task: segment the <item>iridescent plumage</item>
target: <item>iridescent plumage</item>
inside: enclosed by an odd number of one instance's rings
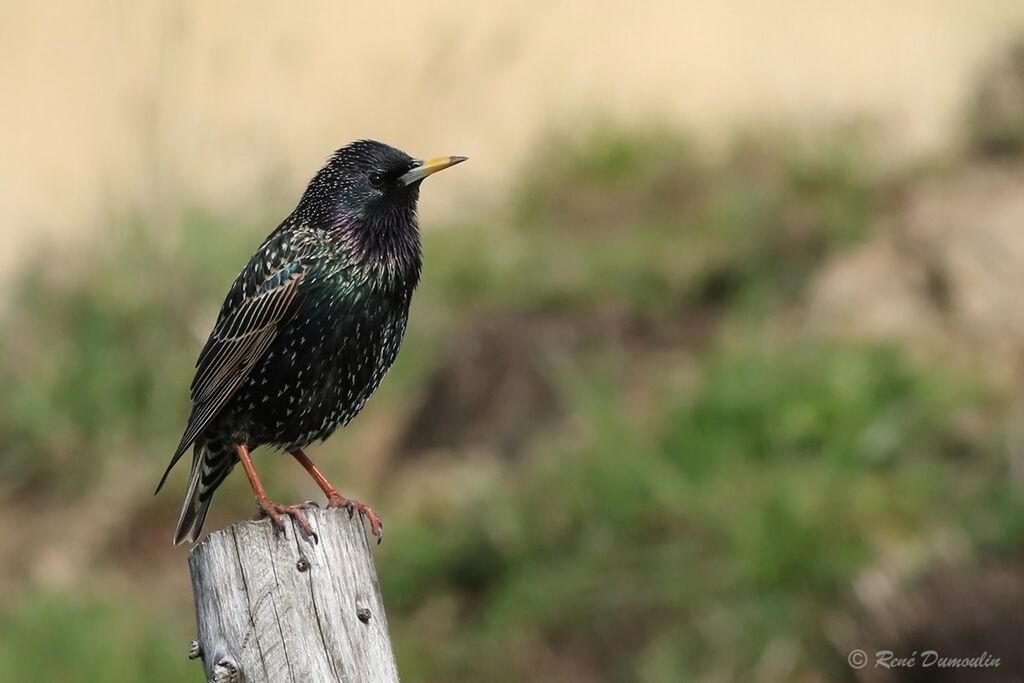
[[[194,452],[190,483],[174,542],[197,539],[214,492],[239,459],[237,449],[271,445],[293,452],[328,436],[360,411],[396,358],[405,331],[411,297],[420,277],[421,257],[416,211],[420,180],[433,170],[398,150],[375,141],[359,141],[337,151],[325,167],[314,177],[295,210],[260,246],[233,283],[210,336],[199,357],[191,391],[193,406],[183,437],[157,489],[162,486],[171,468],[191,445]]]

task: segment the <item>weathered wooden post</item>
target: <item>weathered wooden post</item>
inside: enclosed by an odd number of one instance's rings
[[[331,681],[351,683],[392,683],[399,680],[371,551],[359,514],[351,518],[345,510],[309,510],[306,517],[319,535],[319,544],[305,537],[293,522],[284,533],[276,533],[269,520],[241,522],[213,533],[192,549],[189,559],[197,616],[198,640],[189,656],[202,658],[207,681],[242,683],[288,683]]]

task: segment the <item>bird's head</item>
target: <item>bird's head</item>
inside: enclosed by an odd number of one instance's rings
[[[299,210],[309,218],[334,223],[357,221],[369,228],[386,229],[396,227],[399,222],[411,221],[410,228],[415,228],[415,211],[421,182],[427,176],[461,162],[467,158],[455,156],[435,158],[424,161],[414,158],[402,151],[383,143],[371,140],[359,140],[337,150],[310,183],[299,205]]]

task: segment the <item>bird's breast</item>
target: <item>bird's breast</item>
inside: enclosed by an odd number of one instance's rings
[[[404,335],[408,314],[409,298],[382,291],[365,292],[307,297],[254,370],[242,392],[240,409],[248,411],[249,430],[259,442],[299,447],[328,436],[340,425],[347,423],[361,410],[395,360]]]

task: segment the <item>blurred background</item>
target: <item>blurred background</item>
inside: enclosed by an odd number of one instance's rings
[[[1024,679],[1024,375],[1024,4],[1010,0],[776,1],[525,2],[317,3],[300,11],[285,3],[115,2],[51,5],[3,0],[0,4],[0,313],[0,502],[0,681],[201,681],[200,665],[185,658],[194,625],[185,549],[169,545],[188,470],[180,466],[160,497],[150,494],[181,433],[194,361],[230,282],[260,240],[291,210],[306,182],[333,149],[357,137],[379,138],[417,155],[466,154],[471,162],[426,184],[421,210],[426,266],[399,361],[358,420],[311,453],[344,493],[371,502],[386,520],[387,540],[375,553],[400,669],[405,681],[937,681],[913,671],[850,668],[851,649],[1000,657],[996,671],[942,671],[947,681]],[[258,459],[277,499],[313,499],[319,493],[297,465],[264,452]],[[207,530],[254,514],[245,478],[235,475],[217,496]]]

